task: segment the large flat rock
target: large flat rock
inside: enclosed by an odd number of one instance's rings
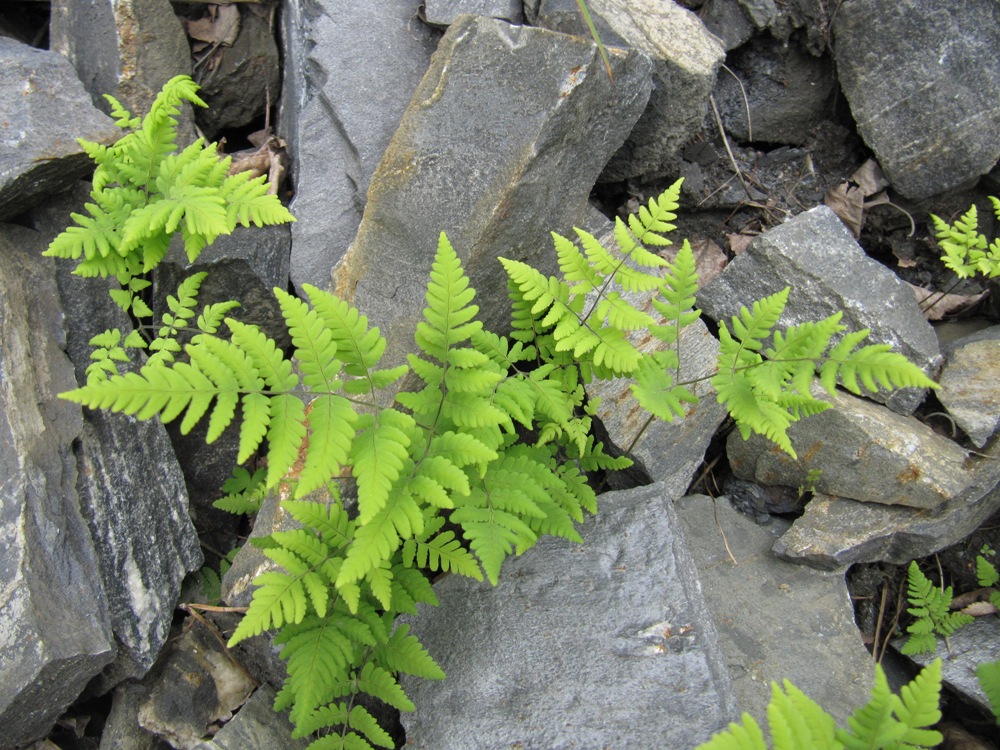
[[[599,513],[582,526],[583,545],[546,537],[521,557],[507,561],[496,587],[451,575],[435,586],[440,607],[422,607],[411,628],[447,674],[445,681],[405,680],[404,687],[416,705],[416,712],[402,716],[411,750],[482,750],[513,747],[552,750],[575,748],[694,748],[733,719],[735,704],[716,638],[671,496],[655,485],[601,495]]]
[[[365,214],[356,239],[333,273],[333,291],[362,310],[389,341],[384,364],[399,364],[413,348],[412,335],[425,303],[425,289],[441,231],[447,233],[484,305],[479,315],[488,328],[502,329],[508,326],[507,277],[496,257],[503,255],[549,270],[556,267],[549,230],[565,232],[583,220],[587,197],[604,165],[622,143],[646,103],[650,86],[650,60],[637,52],[610,51],[616,80],[610,82],[594,45],[581,38],[480,17],[462,16],[448,28],[371,182]]]

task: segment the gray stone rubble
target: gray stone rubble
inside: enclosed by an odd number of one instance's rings
[[[390,341],[384,365],[406,361],[439,234],[446,232],[470,275],[486,326],[502,332],[509,314],[500,255],[555,272],[550,229],[570,237],[578,225],[611,243],[612,226],[599,212],[631,211],[683,176],[678,238],[735,259],[697,295],[704,319],[681,335],[681,370],[702,401],[681,421],[647,424],[624,379],[589,385],[597,435],[615,455],[631,447],[635,468],[601,477],[600,512],[582,525],[583,546],[548,537],[504,568],[498,588],[450,575],[435,585],[442,604],[409,621],[449,677],[443,682],[405,680],[418,712],[403,717],[408,748],[693,747],[745,711],[763,719],[771,680],[789,678],[842,721],[867,696],[872,668],[853,621],[843,570],[857,562],[906,563],[962,541],[1000,510],[997,327],[942,346],[901,278],[913,262],[900,248],[935,253],[926,213],[956,216],[983,190],[996,192],[1000,137],[1000,6],[993,0],[855,0],[830,8],[803,0],[587,0],[609,55],[610,77],[573,0],[304,0],[225,4],[231,35],[213,39],[215,10],[161,0],[52,0],[49,52],[0,28],[0,276],[0,712],[0,748],[55,748],[45,735],[80,696],[113,695],[100,750],[296,750],[306,745],[270,707],[286,671],[269,637],[251,639],[230,653],[219,646],[238,615],[175,617],[206,549],[291,526],[272,494],[250,530],[211,508],[237,450],[233,435],[206,449],[200,435],[79,408],[57,396],[85,379],[91,335],[130,322],[108,302],[108,283],[81,279],[39,254],[86,199],[89,162],[75,138],[110,143],[118,137],[104,92],[142,115],[165,80],[193,72],[214,108],[182,114],[180,142],[269,126],[271,158],[290,157],[288,179],[277,189],[298,219],[291,227],[241,230],[207,248],[195,270],[208,270],[201,301],[242,300],[238,316],[288,343],[270,289],[317,285],[355,303]],[[724,437],[725,413],[709,383],[718,346],[713,327],[746,304],[791,285],[783,326],[845,312],[842,323],[902,352],[942,385],[933,408],[916,388],[864,399],[838,392],[829,410],[792,427],[795,462],[759,438]],[[872,154],[884,171],[893,208],[878,209],[874,190],[854,206],[855,236],[823,201],[829,190],[862,190],[848,180]],[[247,544],[222,583],[223,602],[246,607],[255,575],[275,564]],[[188,268],[178,247],[155,275],[152,299],[158,314]],[[726,497],[686,496],[693,479],[710,488],[723,456],[737,476],[719,484],[761,527],[733,509]],[[967,675],[978,659],[962,636],[945,679],[977,700]],[[895,259],[868,257],[866,220],[885,230]],[[921,402],[954,423],[950,436],[926,427]],[[961,633],[982,644],[983,621]],[[793,522],[772,514],[802,512]]]

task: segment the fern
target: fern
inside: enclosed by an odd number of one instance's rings
[[[960,278],[968,278],[981,273],[988,278],[1000,277],[1000,237],[988,244],[986,237],[978,231],[978,215],[976,206],[972,205],[969,210],[953,224],[949,224],[936,215],[930,217],[934,226],[936,238],[943,253],[941,259],[945,266],[951,270]],[[995,212],[1000,219],[1000,199],[990,197]]]
[[[995,719],[1000,725],[1000,661],[980,663],[976,668],[976,675],[980,686],[989,701]]]
[[[940,635],[946,639],[960,627],[973,621],[972,617],[963,613],[950,611],[953,595],[951,586],[942,589],[934,586],[913,560],[908,569],[908,600],[911,606],[907,610],[916,620],[906,629],[910,636],[900,652],[908,655],[933,652],[936,647],[935,635]]]
[[[941,715],[938,708],[941,686],[941,662],[939,658],[926,667],[909,684],[902,687],[899,696],[892,694],[880,664],[875,667],[875,681],[870,702],[855,711],[848,720],[849,729],[837,728],[832,717],[791,683],[785,679],[783,689],[772,683],[772,698],[767,710],[773,750],[908,750],[936,747],[943,739],[939,732],[927,728],[940,721]],[[760,727],[752,717],[744,713],[741,724],[730,724],[728,730],[714,735],[711,740],[698,746],[697,750],[768,750],[769,746]]]

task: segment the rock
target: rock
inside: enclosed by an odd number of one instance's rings
[[[270,104],[276,107],[280,97],[281,88],[280,55],[275,37],[274,6],[237,3],[230,8],[239,20],[237,36],[231,45],[211,43],[197,54],[198,63],[195,80],[203,87],[199,95],[209,105],[207,109],[197,107],[195,114],[199,126],[211,140],[216,138],[221,130],[245,127],[264,117]]]
[[[624,144],[607,166],[600,178],[604,181],[619,181],[640,176],[652,176],[665,172],[675,164],[677,152],[701,126],[708,110],[709,100],[725,51],[718,39],[709,33],[698,17],[670,0],[589,0],[587,5],[604,44],[631,48],[647,54],[653,62],[653,89],[646,109]],[[541,0],[536,21],[539,25],[588,38],[590,35],[575,0]]]
[[[99,750],[168,750],[171,746],[155,735],[141,728],[138,723],[138,713],[140,705],[148,698],[150,688],[147,684],[130,681],[126,681],[118,685],[114,690],[111,709],[101,734]]]
[[[706,379],[715,373],[719,344],[700,320],[682,330],[679,345],[682,354],[680,379],[684,381],[706,378],[690,387],[700,402],[690,407],[685,418],[671,422],[656,419],[646,425],[650,415],[640,407],[631,390],[632,378],[596,381],[586,385],[587,399],[601,398],[601,403],[596,413],[610,442],[605,448],[615,456],[627,451],[636,464],[623,472],[612,472],[609,477],[609,488],[616,489],[657,481],[667,485],[667,494],[679,495],[685,492],[702,461],[710,441],[726,415],[726,409],[717,402],[715,390]],[[614,225],[601,216],[590,216],[586,228],[606,247],[614,246]],[[634,306],[658,318],[658,324],[665,324],[652,306],[653,293],[628,293],[615,285],[614,289]],[[647,353],[664,348],[664,343],[645,332],[633,332],[628,339],[642,351]]]
[[[104,98],[105,93],[112,95],[134,114],[146,114],[161,87],[174,76],[192,73],[190,49],[187,38],[169,0],[92,0],[83,4],[72,0],[53,0],[51,6],[50,47],[71,62],[94,104],[103,112],[110,113],[110,105]],[[182,113],[179,142],[185,145],[195,139],[190,105],[185,104]],[[72,121],[74,129],[79,127],[74,116]]]
[[[700,584],[717,630],[740,710],[748,712],[759,721],[764,721],[771,696],[770,683],[788,679],[818,703],[843,726],[853,710],[867,701],[873,677],[873,662],[858,633],[853,607],[843,574],[829,574],[789,564],[774,557],[770,548],[789,522],[776,519],[761,527],[733,509],[725,496],[714,499],[700,494],[681,498],[675,505],[697,569]]]
[[[746,440],[735,430],[728,439],[727,452],[733,472],[742,479],[790,487],[811,486],[818,492],[866,502],[933,510],[956,497],[973,482],[973,473],[965,468],[966,451],[950,440],[937,434],[915,418],[898,415],[885,407],[839,391],[831,398],[816,384],[812,395],[832,404],[832,408],[794,423],[788,428],[788,435],[799,459],[793,459],[764,437],[754,433]]]
[[[977,665],[1000,660],[1000,624],[997,617],[976,617],[974,622],[964,625],[949,636],[947,645],[942,638],[937,638],[937,648],[933,653],[908,656],[923,668],[939,657],[942,661],[942,682],[956,692],[965,702],[975,706],[986,716],[994,715],[991,703],[980,685],[975,672]],[[907,638],[901,638],[891,642],[895,649],[901,649]]]
[[[921,313],[911,290],[889,269],[868,257],[833,211],[825,206],[820,206],[797,216],[755,238],[744,253],[735,259],[721,275],[700,290],[697,296],[699,307],[713,320],[729,320],[742,306],[751,307],[756,300],[775,293],[790,285],[792,290],[778,326],[782,328],[808,321],[814,321],[842,311],[841,323],[850,331],[870,329],[869,343],[887,343],[933,377],[941,359],[934,331]],[[869,397],[886,403],[895,411],[910,414],[923,399],[923,389],[904,389],[890,393],[882,391]]]
[[[434,586],[441,603],[438,608],[420,607],[419,616],[409,620],[412,630],[448,675],[440,683],[404,677],[403,684],[417,711],[402,716],[410,750],[467,750],[502,747],[563,748],[634,747],[692,748],[734,718],[734,701],[717,642],[671,498],[660,484],[601,495],[599,513],[582,526],[583,546],[549,537],[504,566],[498,587],[451,575]]]
[[[1000,5],[990,0],[862,0],[841,6],[834,21],[835,57],[840,83],[861,136],[871,148],[894,188],[907,198],[919,200],[976,179],[993,168],[1000,156],[1000,61],[994,51],[1000,46]]]
[[[291,725],[281,717],[276,717],[273,707],[276,694],[272,688],[266,684],[260,686],[233,717],[214,736],[211,741],[199,743],[194,750],[304,750],[309,743],[308,739],[292,739],[291,734]]]
[[[256,686],[252,678],[225,650],[218,633],[213,633],[202,623],[192,620],[190,628],[175,642],[138,713],[139,724],[146,730],[163,738],[179,750],[192,750],[203,747],[203,740],[218,730],[247,700]],[[277,724],[281,719],[272,713],[271,720]]]
[[[189,515],[188,496],[183,476],[164,426],[156,419],[141,422],[122,414],[86,409],[76,454],[78,475],[77,492],[96,550],[102,585],[108,600],[111,623],[119,649],[115,662],[108,666],[95,686],[105,690],[125,678],[141,678],[150,667],[166,642],[184,577],[201,566],[203,559],[196,530]],[[75,365],[77,383],[84,384],[92,350],[90,338],[108,329],[118,328],[124,337],[132,328],[131,320],[112,302],[108,291],[119,286],[114,280],[86,279],[72,274],[73,262],[56,261],[56,278],[66,323],[66,350]],[[74,193],[32,213],[32,218],[42,231],[39,251],[70,223],[68,214],[90,196],[82,182]]]
[[[345,5],[342,0],[304,0],[283,5],[282,53],[285,65],[279,130],[290,146],[296,191],[290,210],[299,220],[292,228],[293,246],[291,273],[296,288],[307,282],[328,290],[331,267],[344,255],[361,222],[371,178],[427,65],[435,46],[436,35],[416,20],[420,0],[373,0]]]
[[[101,587],[95,548],[80,508],[73,443],[81,432],[82,420],[79,406],[57,398],[57,394],[75,387],[72,365],[61,348],[65,341],[52,261],[38,256],[41,241],[37,233],[19,226],[0,227],[0,488],[0,538],[4,539],[0,556],[0,710],[0,747],[18,747],[44,735],[62,712],[116,655],[106,596]]]
[[[791,514],[800,515],[813,492],[813,487],[804,485],[799,488],[794,488],[777,485],[766,486],[740,479],[734,476],[728,476],[722,484],[722,488],[729,500],[731,506],[758,524],[770,523],[772,515],[786,515]]]
[[[423,12],[423,18],[425,22],[433,25],[446,26],[454,22],[458,15],[467,14],[496,18],[517,24],[522,23],[524,19],[521,0],[425,0]]]
[[[1000,426],[1000,405],[997,401],[997,384],[1000,380],[1000,326],[992,326],[990,337],[978,337],[971,341],[960,341],[948,351],[946,363],[939,380],[941,387],[936,395],[941,403],[974,444],[981,449]]]
[[[831,62],[827,57],[817,58],[803,51],[795,42],[781,48],[765,37],[758,37],[732,54],[727,66],[735,75],[719,75],[714,94],[726,130],[738,140],[803,145],[810,141],[818,124],[828,118],[830,105],[837,90]]]
[[[708,30],[720,40],[727,52],[740,46],[749,40],[755,31],[755,26],[749,19],[738,0],[707,0],[699,12],[699,16]]]
[[[808,504],[804,513],[773,547],[778,556],[823,569],[831,569],[859,562],[886,562],[903,565],[914,559],[925,557],[961,541],[1000,510],[1000,445],[996,441],[984,451],[990,458],[972,460],[973,481],[964,491],[933,513],[905,507],[879,505],[817,495]]]
[[[530,263],[546,271],[556,266],[549,230],[564,232],[581,222],[589,191],[608,158],[618,148],[644,104],[649,90],[649,61],[639,53],[610,52],[616,78],[613,89],[593,45],[579,38],[465,15],[450,26],[373,179],[365,215],[356,240],[333,273],[334,292],[363,311],[389,341],[382,366],[398,365],[413,348],[413,332],[425,303],[425,288],[441,231],[446,231],[476,291],[485,327],[500,331],[508,327],[507,277],[496,257],[501,255]]]
[[[46,196],[66,189],[88,172],[92,164],[75,139],[79,137],[105,144],[115,142],[121,132],[108,117],[95,109],[71,66],[59,55],[27,46],[0,35],[0,101],[6,102],[0,124],[0,221],[18,215]]]

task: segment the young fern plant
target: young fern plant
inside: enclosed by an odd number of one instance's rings
[[[968,614],[950,611],[953,595],[952,587],[938,588],[923,574],[915,560],[908,567],[908,600],[911,606],[907,610],[916,620],[906,629],[910,636],[900,651],[908,655],[934,652],[936,645],[936,636],[943,636],[947,645],[947,638],[959,628],[972,622],[974,618]]]

